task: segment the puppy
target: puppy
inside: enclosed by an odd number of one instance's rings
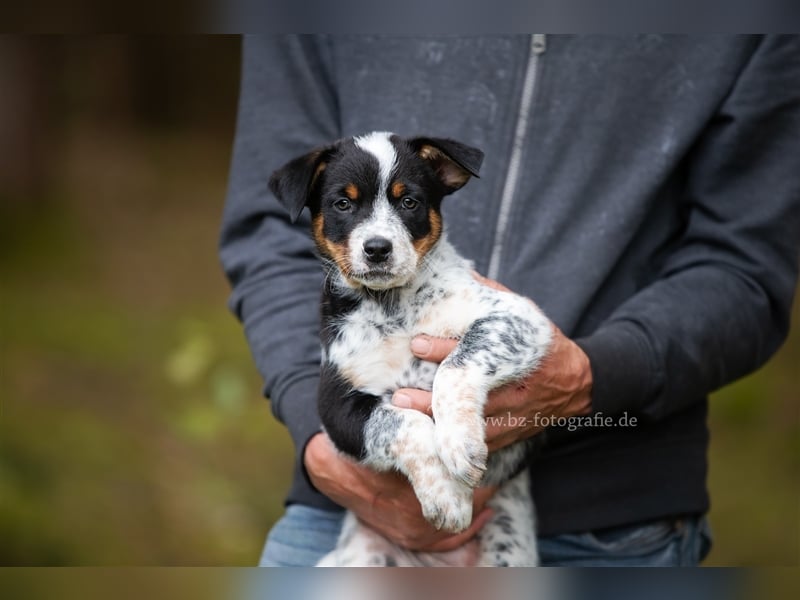
[[[537,368],[551,343],[552,329],[546,317],[527,299],[479,284],[472,275],[471,266],[446,240],[440,207],[443,198],[464,186],[472,175],[477,177],[484,153],[454,140],[425,137],[403,138],[391,133],[377,132],[342,140],[295,159],[271,175],[270,188],[295,221],[306,206],[311,210],[313,237],[326,269],[322,306],[322,356],[319,411],[325,431],[341,453],[378,471],[399,471],[409,479],[425,517],[434,527],[457,533],[471,525],[473,490],[478,485],[503,485],[489,504],[495,514],[479,534],[480,566],[531,566],[537,563],[534,512],[525,465],[533,442],[520,442],[488,455],[485,439],[484,407],[489,390],[524,377]],[[462,548],[449,553],[413,552],[399,548],[348,514],[337,547],[319,564],[344,566],[379,565],[459,565],[469,560]],[[410,340],[419,334],[459,339],[456,349],[439,365],[418,359],[410,351]],[[391,405],[392,392],[403,387],[432,390],[432,416]]]

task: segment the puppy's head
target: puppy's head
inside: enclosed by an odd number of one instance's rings
[[[349,285],[374,289],[387,289],[403,285],[413,277],[421,260],[437,242],[442,232],[441,199],[460,188],[473,176],[477,176],[484,155],[481,151],[449,139],[418,137],[407,139],[385,132],[376,132],[362,136],[344,139],[293,160],[274,173],[270,180],[270,188],[295,221],[306,206],[311,210],[313,235],[321,255],[334,261]]]

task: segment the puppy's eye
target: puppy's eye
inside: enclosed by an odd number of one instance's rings
[[[341,211],[346,211],[350,209],[351,205],[351,201],[347,198],[339,198],[333,205],[335,208]]]
[[[419,200],[409,197],[404,197],[401,202],[401,204],[404,209],[411,210],[415,209],[419,204]]]

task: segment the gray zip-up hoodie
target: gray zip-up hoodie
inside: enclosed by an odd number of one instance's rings
[[[482,175],[443,203],[449,240],[483,272],[531,299],[590,356],[594,379],[593,410],[604,415],[637,417],[635,427],[551,427],[544,452],[531,466],[541,534],[594,529],[667,516],[706,511],[707,393],[759,367],[778,347],[786,335],[797,273],[800,232],[800,44],[797,37],[745,36],[700,38],[646,35],[633,37],[514,36],[425,39],[408,37],[268,37],[245,39],[239,117],[221,241],[221,260],[233,286],[230,306],[243,323],[276,417],[287,425],[297,449],[297,471],[287,501],[332,507],[309,483],[298,460],[308,439],[320,429],[315,400],[319,366],[318,309],[322,271],[314,255],[307,215],[295,226],[267,189],[268,175],[288,159],[342,136],[381,130],[455,138],[486,151]]]

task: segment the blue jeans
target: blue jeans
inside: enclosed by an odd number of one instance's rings
[[[708,553],[712,544],[706,517],[685,517],[678,519],[669,519],[590,532],[541,537],[537,540],[542,566],[697,566]],[[285,514],[270,531],[260,562],[260,566],[312,566],[336,546],[344,514],[295,504],[288,507]]]

